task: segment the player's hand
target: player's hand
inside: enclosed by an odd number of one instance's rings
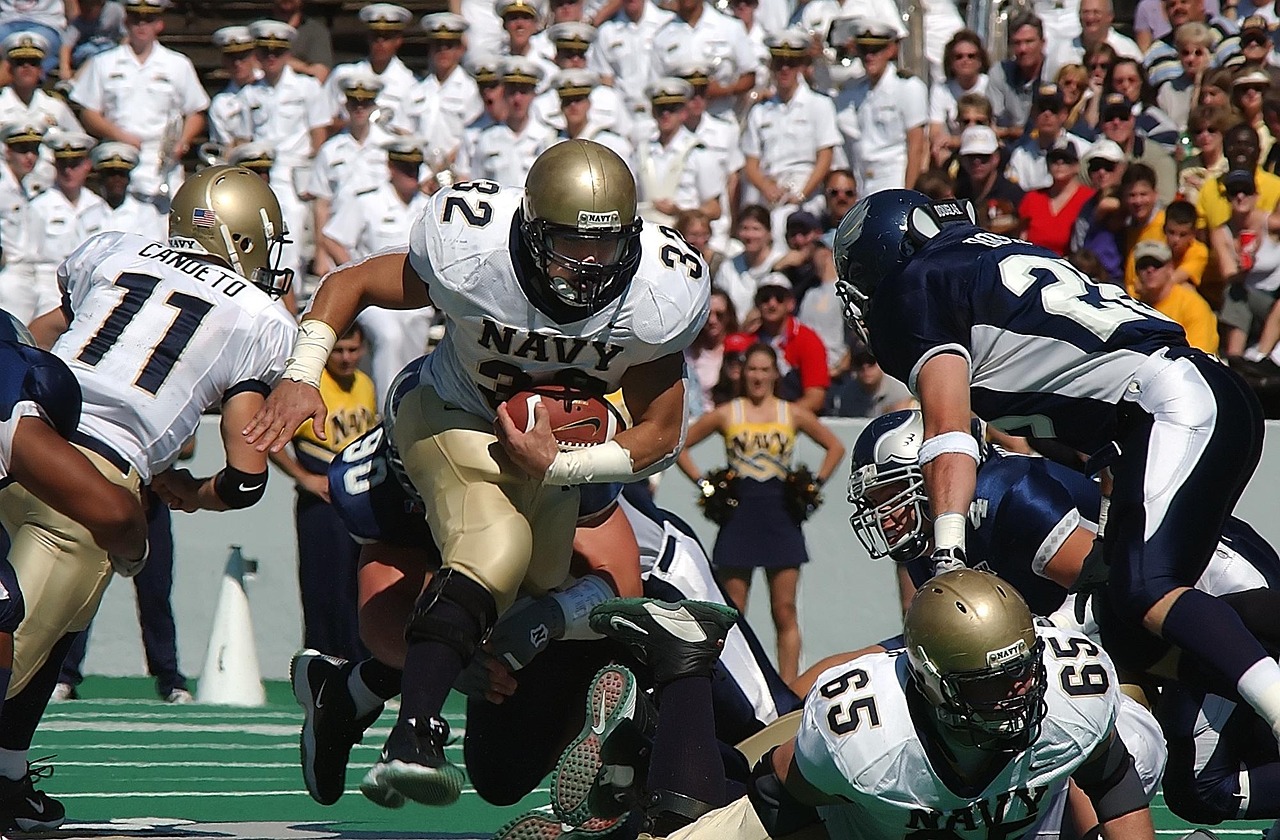
[[[551,641],[562,637],[564,633],[564,618],[562,609],[549,595],[535,599],[518,602],[503,617],[494,629],[489,639],[488,646],[494,655],[506,661],[513,670],[518,670],[528,665],[536,655],[543,651]]]
[[[966,556],[964,550],[957,547],[943,549],[938,549],[933,552],[930,559],[934,576],[950,571],[967,568]]]
[[[513,462],[531,478],[541,480],[559,452],[559,447],[551,431],[548,410],[539,400],[534,406],[534,425],[528,432],[524,432],[513,422],[504,402],[498,406],[494,423],[495,434]]]
[[[307,474],[298,480],[298,485],[308,492],[320,498],[326,503],[331,503],[331,500],[328,479],[326,475],[313,474]]]
[[[318,389],[310,384],[284,378],[276,387],[242,432],[248,442],[261,452],[280,452],[292,438],[303,422],[310,418],[314,434],[321,440],[327,440],[325,429],[327,418],[327,411]]]
[[[471,698],[482,698],[494,704],[500,704],[515,693],[517,683],[506,663],[489,652],[484,646],[477,649],[467,668],[459,676],[452,687]]]
[[[193,476],[188,470],[171,468],[154,476],[150,487],[170,509],[191,513],[200,509],[199,492],[203,482]]]

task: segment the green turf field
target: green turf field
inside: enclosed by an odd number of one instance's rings
[[[268,705],[254,710],[202,705],[170,706],[152,698],[150,680],[89,678],[80,690],[87,699],[52,705],[37,735],[32,757],[55,754],[56,774],[42,783],[42,788],[66,804],[69,824],[52,837],[111,837],[364,838],[485,838],[517,814],[548,803],[545,785],[517,806],[499,809],[484,803],[468,788],[457,805],[440,810],[410,804],[400,811],[383,810],[365,800],[355,788],[361,775],[376,758],[392,718],[386,714],[354,752],[346,796],[333,807],[318,806],[306,794],[297,763],[297,738],[301,715],[285,682],[268,683]],[[1159,835],[1177,837],[1188,829],[1157,800],[1154,812]],[[1266,823],[1235,823],[1214,829],[1221,836],[1258,838]],[[463,735],[462,704],[456,694],[445,711],[456,737]],[[462,762],[460,742],[451,748],[458,763]]]

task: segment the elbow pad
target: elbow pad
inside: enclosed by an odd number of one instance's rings
[[[1105,756],[1085,762],[1073,775],[1074,779],[1093,804],[1099,823],[1103,824],[1149,806],[1151,798],[1146,791],[1132,757],[1121,739],[1116,735]]]
[[[816,808],[799,801],[789,792],[773,770],[773,750],[769,750],[757,763],[751,773],[748,783],[747,796],[769,837],[785,837],[822,821]]]
[[[231,466],[227,466],[215,476],[213,488],[219,499],[231,509],[243,509],[251,506],[261,499],[264,494],[268,475],[268,471],[252,474],[240,471]]]

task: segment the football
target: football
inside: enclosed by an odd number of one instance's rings
[[[601,444],[610,440],[623,428],[622,417],[618,410],[604,398],[573,387],[555,384],[545,384],[512,395],[505,404],[515,426],[527,432],[534,426],[534,407],[540,400],[547,409],[552,432],[563,451]]]

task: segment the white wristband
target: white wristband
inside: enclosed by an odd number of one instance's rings
[[[1100,498],[1100,502],[1097,537],[1101,538],[1105,535],[1105,531],[1108,519],[1110,501],[1109,497],[1104,495]]]
[[[929,438],[921,444],[918,455],[918,463],[922,467],[943,454],[953,453],[969,455],[976,463],[980,463],[981,459],[977,442],[970,432],[952,431]]]
[[[610,585],[602,578],[593,574],[587,574],[565,590],[551,593],[551,597],[559,606],[564,616],[564,630],[561,638],[571,640],[591,640],[603,637],[590,629],[588,620],[592,609],[599,604],[617,597]]]
[[[943,513],[934,518],[934,551],[955,548],[965,549],[967,519],[963,513]]]
[[[558,486],[570,486],[589,483],[632,482],[636,477],[629,452],[614,440],[605,443],[558,453],[543,478],[543,484]]]
[[[303,382],[319,389],[321,377],[329,356],[337,342],[337,336],[333,328],[325,322],[315,319],[307,319],[300,324],[292,355],[286,362],[283,378]]]

